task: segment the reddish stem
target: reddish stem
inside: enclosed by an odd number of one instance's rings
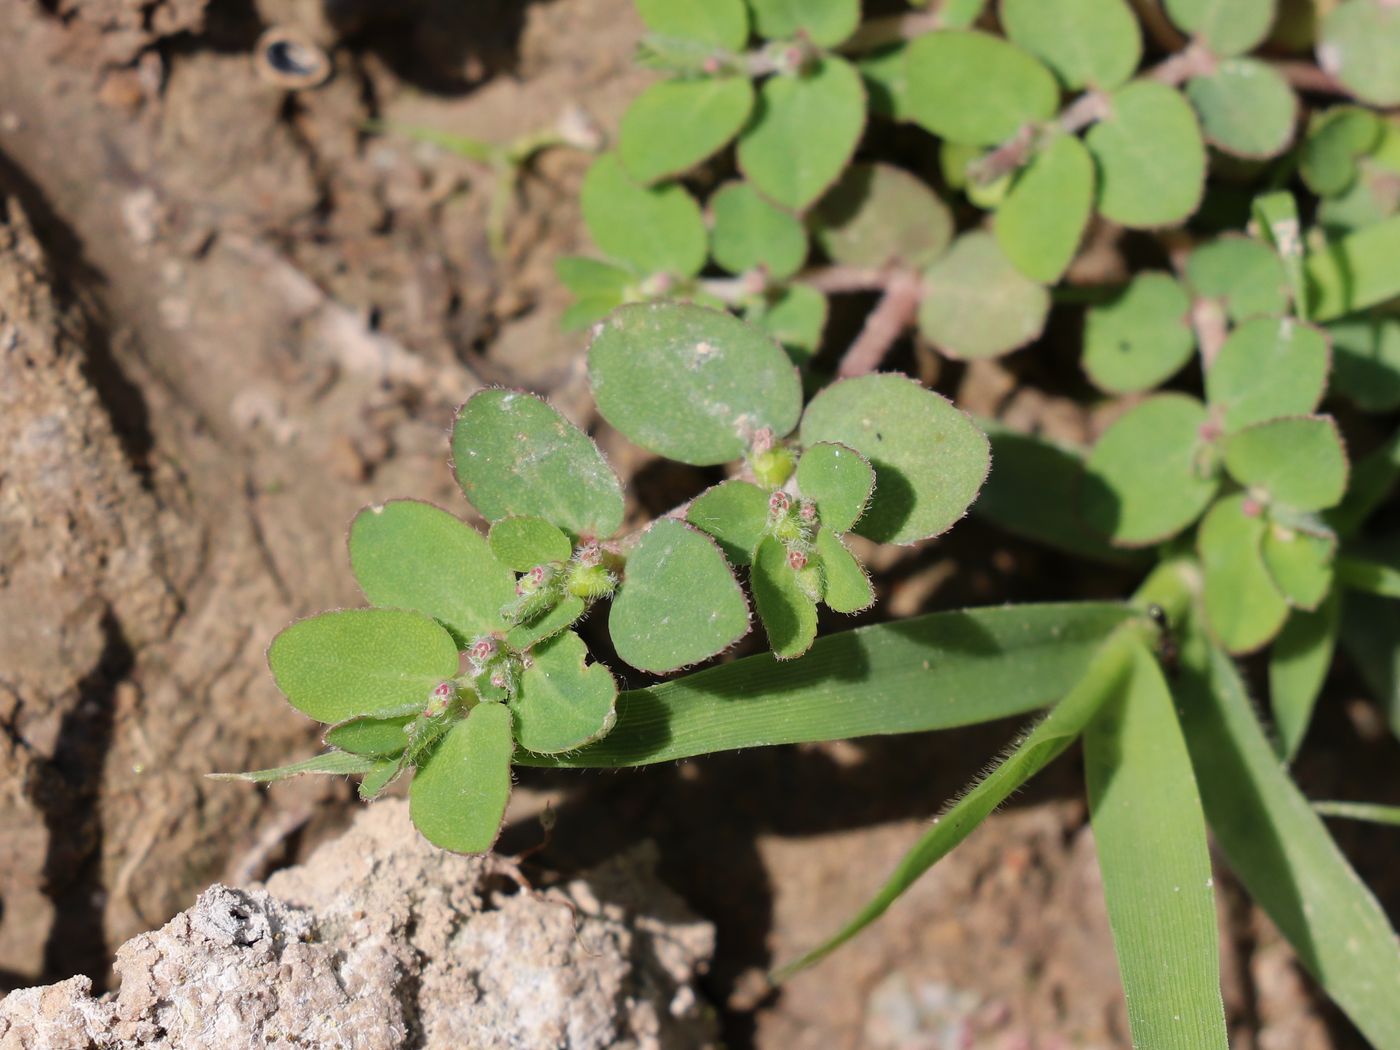
[[[890,274],[883,295],[875,308],[867,317],[860,334],[843,356],[838,369],[838,377],[847,378],[864,375],[876,370],[893,344],[916,317],[923,289],[920,276],[910,271],[897,271]]]

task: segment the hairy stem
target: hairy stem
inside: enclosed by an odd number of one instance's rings
[[[915,320],[923,290],[921,278],[911,271],[896,271],[891,274],[878,304],[866,318],[862,331],[843,356],[838,369],[838,377],[847,378],[865,375],[877,369],[891,347],[900,336]]]

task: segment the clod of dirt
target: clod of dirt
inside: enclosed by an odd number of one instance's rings
[[[88,977],[14,992],[0,1002],[0,1048],[7,1050],[101,1047],[242,1050],[298,1046],[374,1050],[413,1047],[552,1047],[580,1050],[711,1047],[716,1040],[714,1020],[692,983],[714,952],[714,931],[654,878],[655,849],[638,848],[558,889],[507,896],[492,892],[494,860],[438,852],[412,831],[404,801],[379,802],[360,816],[347,834],[317,850],[306,864],[275,874],[265,886],[244,890],[216,884],[161,929],[132,939],[117,951],[118,993],[93,999]]]

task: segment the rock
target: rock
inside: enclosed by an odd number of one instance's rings
[[[0,1002],[0,1050],[84,1050],[89,1047],[242,1050],[299,1046],[369,1050],[428,1047],[680,1050],[718,1045],[714,1018],[693,984],[714,950],[714,931],[655,879],[655,848],[642,846],[557,889],[508,895],[496,889],[501,862],[491,857],[465,857],[437,851],[412,830],[404,801],[392,799],[366,810],[345,835],[319,848],[305,864],[276,873],[265,885],[242,889],[216,884],[161,929],[130,940],[117,951],[118,992],[94,999],[88,977],[14,992]]]

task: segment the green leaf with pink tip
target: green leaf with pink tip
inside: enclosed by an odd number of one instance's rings
[[[1299,511],[1315,511],[1335,506],[1345,493],[1349,468],[1345,450],[1335,422],[1327,416],[1299,416],[1276,419],[1252,425],[1230,435],[1224,445],[1224,463],[1231,476],[1242,485],[1259,493],[1262,498]]]
[[[742,480],[729,480],[707,490],[695,499],[687,510],[687,521],[714,538],[730,562],[735,565],[749,565],[753,553],[764,533],[769,511],[769,492],[758,486]]]
[[[619,528],[624,513],[620,482],[591,439],[540,398],[518,391],[490,389],[477,392],[459,411],[452,433],[452,453],[456,476],[468,500],[491,522],[513,516],[539,517],[579,537],[607,538]]]
[[[489,535],[489,542],[492,552],[501,563],[518,572],[525,572],[536,566],[568,560],[572,556],[573,548],[568,536],[556,526],[540,517],[517,516],[500,519],[492,525]]]
[[[1260,547],[1270,526],[1256,506],[1251,514],[1248,498],[1240,492],[1218,501],[1202,521],[1197,540],[1203,578],[1204,607],[1211,634],[1231,653],[1248,653],[1260,648],[1277,636],[1289,614],[1289,607],[1269,573]]]
[[[815,501],[821,524],[837,533],[847,533],[860,518],[870,501],[875,485],[875,471],[866,458],[848,446],[833,442],[821,442],[805,450],[797,465],[796,478],[801,497]]]
[[[822,601],[833,610],[840,613],[851,614],[863,611],[874,603],[875,597],[871,581],[860,563],[835,532],[824,526],[818,532],[816,539],[816,553],[823,580]]]
[[[435,687],[458,672],[458,645],[441,625],[421,613],[397,609],[360,609],[329,612],[294,623],[275,638],[268,651],[268,661],[279,688],[295,708],[320,722],[339,723],[361,716],[389,718],[423,708]]]
[[[624,579],[609,611],[609,633],[619,657],[634,668],[663,674],[707,659],[730,647],[749,631],[749,612],[746,600],[719,548],[708,536],[675,519],[664,518],[651,525],[628,556]]]
[[[410,816],[415,826],[432,844],[456,853],[480,853],[489,850],[497,837],[511,789],[510,761],[514,750],[511,715],[503,703],[480,703],[448,732],[416,772],[410,788]]]
[[[576,633],[565,632],[536,647],[531,654],[531,662],[521,675],[518,689],[510,704],[515,717],[515,734],[520,746],[534,753],[549,754],[573,750],[606,735],[615,722],[616,683],[605,666],[587,662],[588,649]]]
[[[363,593],[376,606],[415,610],[435,618],[451,632],[462,649],[474,638],[506,628],[499,609],[514,596],[514,576],[493,556],[485,537],[446,511],[421,501],[399,500],[362,509],[352,524],[348,543],[352,568]]]
[[[588,371],[595,399],[603,417],[633,442],[670,459],[701,466],[741,459],[762,429],[781,439],[795,426],[801,409],[802,393],[797,373],[784,350],[765,333],[726,313],[690,304],[659,302],[626,306],[614,312],[597,330],[588,352]]]
[[[910,543],[941,534],[965,514],[984,482],[990,466],[990,442],[968,416],[945,399],[904,376],[887,372],[839,381],[818,394],[807,407],[800,430],[803,446],[810,447],[822,442],[837,442],[858,451],[874,468],[876,480],[873,500],[854,528],[858,533],[879,542]]]
[[[789,563],[789,552],[782,542],[772,536],[766,536],[760,542],[754,556],[750,577],[756,608],[768,639],[769,648],[779,660],[793,659],[805,653],[814,642],[817,630],[817,607],[815,599],[799,578],[799,572]],[[803,570],[819,580],[819,567],[812,565]]]

